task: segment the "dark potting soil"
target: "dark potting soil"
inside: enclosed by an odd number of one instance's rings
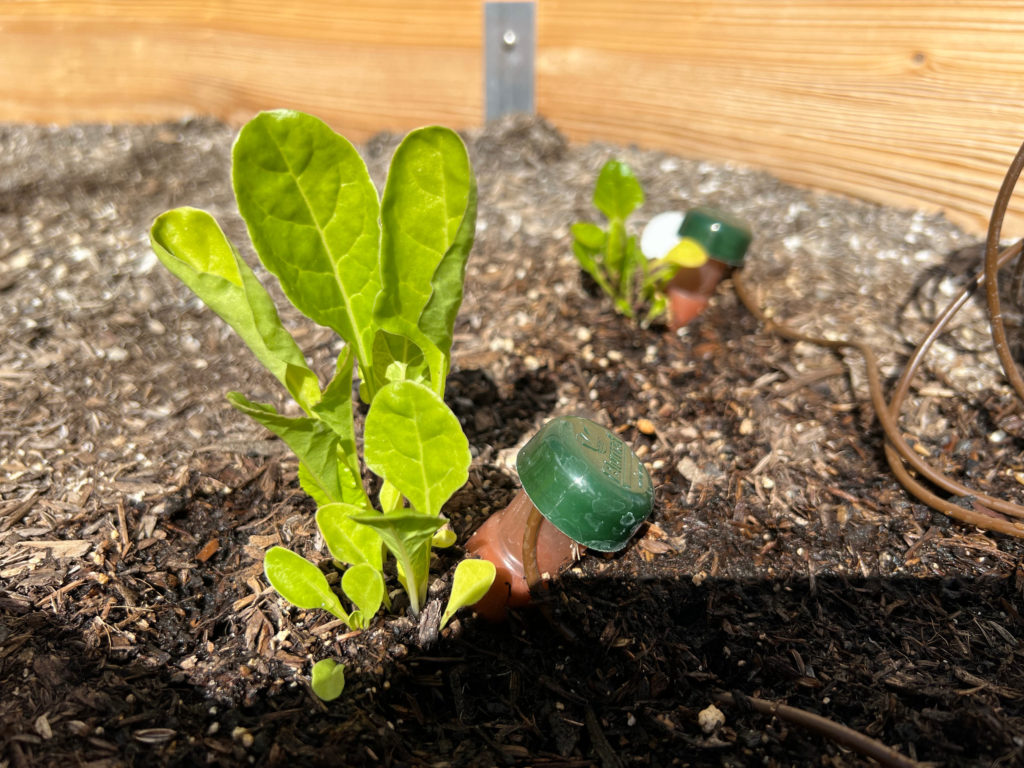
[[[547,418],[568,412],[592,417],[624,437],[648,466],[657,485],[654,515],[627,549],[613,556],[588,555],[542,595],[547,610],[523,609],[497,627],[464,612],[440,633],[436,626],[460,548],[437,553],[429,604],[420,616],[380,614],[363,633],[281,603],[262,576],[262,553],[278,542],[321,560],[311,503],[298,488],[294,458],[223,400],[230,389],[287,410],[280,392],[229,330],[156,263],[145,237],[153,216],[177,204],[208,208],[254,264],[230,192],[230,128],[205,120],[158,126],[0,127],[0,713],[0,766],[262,765],[527,766],[856,766],[876,763],[830,736],[757,710],[752,699],[788,704],[891,746],[912,761],[955,766],[1024,766],[1024,665],[1021,542],[961,525],[913,500],[889,473],[859,360],[766,334],[724,282],[706,313],[678,335],[637,327],[583,289],[571,251],[569,224],[598,218],[589,199],[600,166],[613,155],[630,163],[648,194],[633,231],[657,212],[707,203],[748,218],[757,236],[743,276],[775,316],[811,333],[857,336],[875,348],[891,380],[934,313],[976,267],[975,241],[936,214],[887,208],[786,186],[767,174],[632,148],[570,145],[541,119],[511,118],[466,135],[481,189],[479,225],[456,335],[448,399],[467,431],[474,456],[470,480],[446,508],[461,541],[516,492],[514,453]],[[970,304],[931,356],[901,419],[922,453],[962,480],[997,496],[1023,496],[1019,406],[1001,379],[979,305]],[[284,319],[319,372],[330,372],[339,344],[332,334],[285,310]],[[348,687],[340,699],[324,705],[307,683],[311,662],[326,656],[346,662]],[[374,179],[381,183],[398,136],[380,136],[363,148]],[[713,704],[722,716],[717,727],[702,728]]]

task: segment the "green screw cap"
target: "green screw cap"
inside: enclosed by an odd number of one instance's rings
[[[704,207],[696,207],[687,212],[680,226],[678,233],[679,237],[692,239],[702,246],[710,258],[734,266],[741,266],[752,239],[751,228],[742,220],[715,209]]]
[[[622,549],[653,509],[653,485],[647,470],[626,443],[607,429],[587,419],[570,416],[555,418],[544,425],[518,453],[516,463],[522,486],[534,505],[555,527],[575,541],[597,551],[610,552]]]

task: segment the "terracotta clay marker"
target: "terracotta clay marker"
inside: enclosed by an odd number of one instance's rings
[[[609,553],[622,549],[651,512],[653,505],[653,486],[647,470],[625,442],[604,427],[581,417],[558,417],[545,424],[518,453],[516,464],[523,488],[506,508],[491,515],[467,542],[468,553],[494,562],[498,573],[488,594],[473,607],[484,617],[497,621],[505,619],[507,608],[526,605],[530,600],[530,590],[545,578],[549,578],[577,559],[586,548]]]
[[[651,219],[641,236],[641,249],[648,259],[662,259],[678,249],[704,253],[706,260],[701,267],[681,267],[664,288],[669,300],[669,326],[674,331],[687,324],[704,310],[718,283],[734,268],[742,266],[747,249],[752,239],[750,228],[741,220],[723,212],[708,207],[697,207],[684,214],[668,211]]]

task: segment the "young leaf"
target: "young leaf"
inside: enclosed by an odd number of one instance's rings
[[[614,159],[605,163],[600,172],[595,187],[593,198],[594,205],[611,221],[616,220],[622,221],[644,202],[643,190],[628,164]]]
[[[571,227],[571,232],[575,241],[579,243],[593,253],[600,253],[604,248],[607,236],[605,232],[597,225],[590,222],[576,222]]]
[[[335,503],[335,499],[332,494],[330,495],[321,487],[320,482],[303,462],[299,461],[297,476],[301,489],[315,501],[318,507],[326,504]]]
[[[318,499],[340,502],[345,498],[339,473],[339,437],[319,419],[304,417],[289,417],[278,414],[273,406],[251,402],[238,392],[232,392],[226,397],[234,407],[253,418],[282,439],[295,453],[301,461],[300,470],[304,469],[307,482],[314,483],[319,493]]]
[[[283,547],[276,546],[270,548],[265,555],[264,570],[269,582],[284,599],[299,608],[305,610],[324,609],[343,621],[349,621],[349,616],[342,606],[339,598],[330,588],[325,576],[315,564]]]
[[[358,609],[352,615],[359,614],[360,625],[356,626],[354,621],[350,620],[350,624],[354,629],[366,628],[370,620],[380,608],[385,596],[385,585],[380,571],[365,563],[354,565],[344,572],[341,582],[343,591]]]
[[[331,701],[339,697],[343,691],[345,683],[344,670],[344,665],[336,662],[331,659],[322,659],[313,665],[311,679],[311,686],[315,694],[323,701]]]
[[[382,570],[382,549],[383,543],[379,534],[372,528],[356,522],[352,519],[352,515],[365,514],[369,505],[359,506],[342,503],[329,503],[319,507],[316,513],[316,522],[333,558],[341,562],[355,565],[367,564],[377,571]]]
[[[427,362],[420,347],[407,337],[393,334],[383,330],[378,330],[373,343],[373,362],[375,369],[374,379],[382,384],[390,381],[410,380],[426,383],[429,379]]]
[[[364,377],[370,372],[373,307],[381,287],[378,260],[379,234],[379,199],[365,165],[354,147],[320,120],[297,112],[281,110],[261,113],[242,129],[233,147],[233,183],[239,210],[247,225],[251,239],[264,265],[278,278],[285,293],[296,307],[319,324],[332,328],[353,347]]]
[[[466,559],[459,562],[454,573],[451,592],[448,603],[440,621],[440,628],[444,627],[450,619],[460,608],[477,603],[485,595],[491,586],[496,576],[495,564],[488,560],[478,559]]]
[[[433,390],[411,381],[389,383],[379,391],[367,414],[364,430],[364,456],[366,464],[372,471],[392,484],[406,497],[417,512],[436,518],[447,499],[467,481],[471,457],[468,442],[455,415]]]
[[[386,514],[396,512],[403,507],[403,499],[402,495],[395,486],[385,480],[382,484],[378,497],[380,511]]]
[[[369,502],[363,486],[355,437],[352,392],[354,357],[351,346],[346,345],[339,354],[335,374],[323,392],[321,401],[312,410],[338,437],[339,467],[339,483],[343,501],[359,506],[368,506]]]
[[[434,126],[413,131],[403,141],[394,154],[381,202],[381,242],[380,265],[383,286],[374,314],[381,327],[396,334],[408,336],[422,346],[409,331],[417,327],[447,358],[450,353],[454,320],[462,300],[465,267],[475,231],[476,203],[476,185],[465,147],[458,135],[448,129]]]
[[[431,542],[434,533],[443,523],[442,519],[409,511],[401,510],[390,514],[369,513],[351,516],[354,521],[374,528],[381,536],[385,544],[396,560],[398,567],[398,579],[408,593],[413,614],[418,613],[424,601],[429,573],[429,562]]]
[[[456,542],[457,538],[455,532],[446,524],[436,532],[432,538],[432,547],[436,548],[443,549],[453,546]]]
[[[622,220],[616,219],[609,222],[608,235],[604,257],[604,265],[609,275],[617,276],[616,295],[621,298],[625,298],[630,295],[626,290],[626,284],[630,277],[630,265],[626,265],[626,252],[627,234]]]
[[[581,268],[592,277],[599,287],[609,296],[614,296],[615,292],[606,279],[605,273],[598,261],[597,257],[602,255],[607,235],[595,225],[583,222],[576,222],[571,229],[574,237],[573,246],[574,253]],[[600,243],[596,247],[594,243]]]
[[[162,263],[235,330],[264,366],[284,385],[295,400],[308,412],[320,398],[319,381],[307,365],[300,349],[282,325],[272,299],[208,213],[194,208],[179,208],[164,213],[155,220],[149,232],[152,248]]]

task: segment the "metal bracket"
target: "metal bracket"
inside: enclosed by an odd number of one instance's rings
[[[486,119],[489,121],[510,113],[534,113],[535,42],[535,2],[485,2],[484,42],[486,89]]]

